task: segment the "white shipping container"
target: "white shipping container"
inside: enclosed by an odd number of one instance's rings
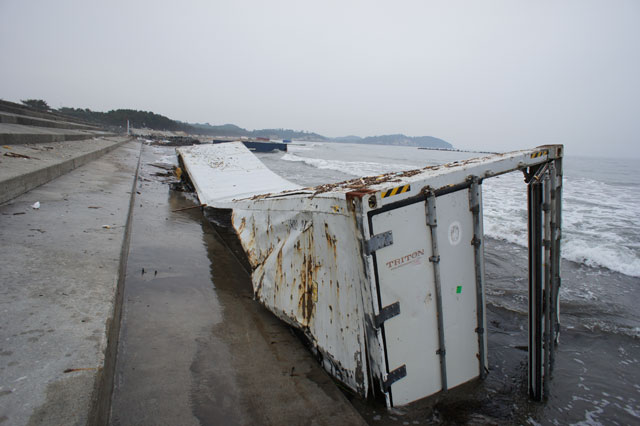
[[[410,171],[303,189],[273,173],[239,142],[178,148],[179,157],[212,221],[229,229],[227,234],[237,238],[238,251],[251,274],[255,298],[283,320],[302,331],[322,360],[325,369],[335,378],[361,396],[383,396],[389,406],[403,405],[485,375],[487,366],[484,309],[481,182],[486,178],[516,170],[526,171],[533,192],[539,183],[554,199],[529,204],[531,217],[544,217],[545,230],[560,230],[562,146],[554,145]],[[557,291],[553,281],[559,277],[559,235],[556,231],[553,244],[534,243],[530,248],[531,258],[540,260],[545,245],[544,260],[532,263],[530,291],[548,288],[551,304],[536,299],[530,308],[539,314],[531,316],[536,325],[551,328],[556,341]],[[542,339],[550,337],[531,333],[539,340],[530,343],[530,357],[546,362],[530,362],[532,396],[546,378],[550,363]]]

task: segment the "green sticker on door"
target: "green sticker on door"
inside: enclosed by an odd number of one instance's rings
[[[462,290],[462,286],[457,286],[456,291],[457,294],[460,294]]]

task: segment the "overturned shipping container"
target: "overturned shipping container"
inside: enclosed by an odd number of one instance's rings
[[[523,170],[529,187],[530,294],[529,391],[534,398],[542,399],[548,382],[557,336],[562,168],[562,146],[557,145],[463,161],[450,164],[308,188],[289,183],[266,168],[241,142],[178,148],[181,162],[195,187],[208,217],[236,241],[236,252],[244,261],[252,277],[254,296],[272,312],[304,333],[330,374],[360,396],[383,396],[389,406],[403,405],[485,375],[487,367],[483,279],[482,179],[517,170]]]

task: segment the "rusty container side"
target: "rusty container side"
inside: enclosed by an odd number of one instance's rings
[[[286,197],[288,198],[254,200],[250,204],[240,201],[233,212],[232,221],[252,268],[252,280],[256,299],[286,322],[304,332],[316,352],[322,359],[324,368],[338,380],[358,394],[366,397],[368,388],[363,299],[361,292],[365,289],[363,265],[358,236],[352,212],[348,211],[346,200],[330,197]]]

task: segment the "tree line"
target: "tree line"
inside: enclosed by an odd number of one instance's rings
[[[132,128],[146,128],[156,130],[179,131],[195,134],[237,137],[241,136],[254,137],[264,137],[276,139],[302,139],[327,140],[323,136],[313,133],[288,129],[272,129],[248,130],[232,124],[212,125],[208,123],[200,124],[185,123],[173,120],[165,116],[148,111],[143,111],[131,109],[118,109],[105,112],[93,111],[88,108],[82,108],[62,107],[56,110],[51,108],[43,99],[29,99],[20,101],[25,105],[41,111],[54,111],[83,121],[105,126],[126,127],[127,119]]]

